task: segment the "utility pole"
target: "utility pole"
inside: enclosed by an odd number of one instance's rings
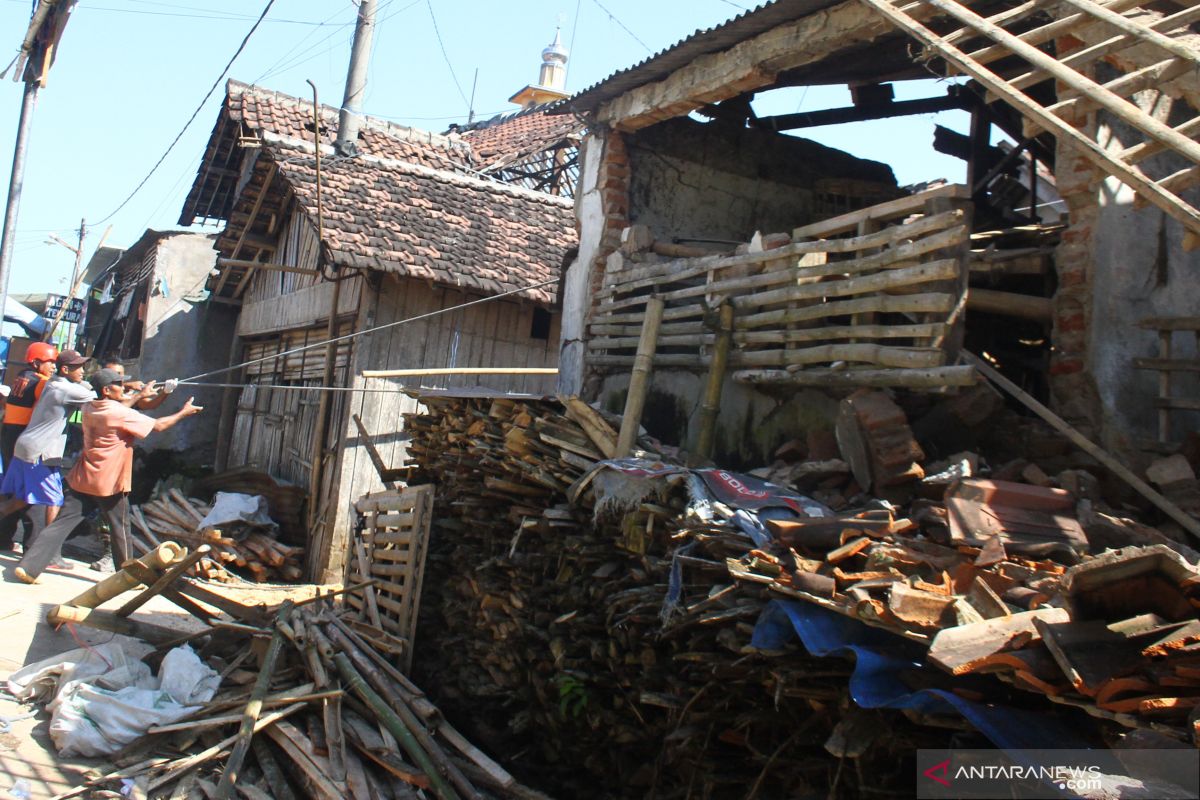
[[[0,316],[6,306],[14,240],[23,186],[28,140],[39,90],[45,85],[47,74],[53,62],[58,43],[76,0],[39,0],[16,58],[9,68],[15,67],[13,81],[23,79],[25,84],[14,149],[13,161],[2,232],[0,236]]]
[[[356,151],[356,141],[361,119],[362,102],[366,86],[375,26],[376,0],[360,0],[345,88],[344,96],[340,110],[337,136],[335,148],[339,155],[353,155]]]

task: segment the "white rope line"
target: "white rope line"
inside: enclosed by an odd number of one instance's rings
[[[247,366],[283,358],[293,354],[349,340],[363,335],[474,306],[558,283],[558,278],[532,285],[450,307],[396,321],[290,349],[282,352],[246,361],[238,364],[199,374],[180,380],[179,384],[193,384],[200,379],[237,370]]]

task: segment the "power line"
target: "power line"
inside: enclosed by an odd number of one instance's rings
[[[335,43],[324,49],[314,53],[314,49],[335,36],[347,27],[354,25],[354,19],[338,26],[336,30],[316,42],[308,49],[288,59],[295,50],[308,36],[291,49],[265,72],[252,82],[256,84],[267,78],[282,74],[350,42],[353,37],[353,33],[348,37]],[[414,1],[377,20],[376,24],[377,28],[391,18],[419,4],[421,0]],[[378,15],[396,0],[385,0],[376,11]]]
[[[564,78],[564,86],[566,86],[569,77],[571,65],[575,58],[575,44],[582,0],[577,0],[569,48],[569,58],[565,69]]]
[[[440,48],[454,83],[464,103],[469,109],[471,105],[464,92],[457,78],[451,61],[445,48],[438,26],[432,3],[432,0],[425,0],[433,23],[434,30]]]
[[[280,65],[287,61],[297,49],[301,47],[317,30],[312,29],[270,66],[257,78],[251,82],[256,84],[263,79],[272,75]],[[341,24],[332,32],[314,44],[313,48],[334,37],[340,31],[353,24],[353,20]],[[323,24],[329,22],[345,10],[340,9],[323,21]],[[305,56],[311,49],[300,54]]]
[[[208,19],[226,21],[243,21],[253,19],[251,15],[211,13],[184,13],[86,5],[78,7],[82,10],[154,16],[199,19]],[[303,20],[282,19],[276,18],[266,21],[276,23],[314,26],[319,27],[325,23]],[[206,9],[196,9],[201,12]]]
[[[609,10],[597,0],[592,1],[608,16],[610,20],[614,22],[649,52],[654,51],[644,42],[629,28]]]
[[[123,209],[152,177],[197,117],[210,97],[228,73],[234,62],[243,51],[251,37],[262,22],[276,0],[268,0],[262,12],[242,41],[237,49],[188,120],[166,150],[147,174],[127,197],[111,213],[99,220],[98,224],[102,224],[110,219]]]
[[[482,298],[469,302],[369,328],[295,348],[227,367],[203,373],[180,380],[183,385],[207,377],[233,371],[248,366],[278,359],[297,353],[352,339],[367,334],[451,312],[544,287],[556,284],[560,281],[556,278],[533,285]]]

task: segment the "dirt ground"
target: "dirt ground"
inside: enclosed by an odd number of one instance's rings
[[[0,682],[21,667],[86,644],[93,645],[108,641],[114,634],[82,627],[54,629],[45,622],[46,613],[52,607],[70,600],[104,576],[69,558],[72,569],[47,571],[36,585],[31,586],[18,582],[11,572],[18,558],[5,552],[0,558]],[[50,798],[77,785],[83,772],[104,765],[100,759],[62,759],[57,756],[48,732],[49,714],[39,710],[35,718],[10,721],[5,727],[4,720],[31,710],[0,691],[0,797]],[[203,625],[161,597],[156,597],[135,614],[134,618],[191,631]],[[112,600],[105,608],[119,606],[127,597]],[[20,781],[26,782],[14,793],[13,788]],[[27,785],[27,795],[19,790]]]

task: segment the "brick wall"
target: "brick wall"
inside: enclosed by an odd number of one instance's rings
[[[1069,210],[1068,224],[1055,255],[1058,284],[1053,300],[1052,353],[1050,375],[1051,404],[1057,412],[1087,435],[1096,435],[1102,422],[1101,405],[1095,382],[1087,367],[1093,290],[1093,232],[1099,216],[1099,195],[1094,184],[1098,175],[1096,168],[1079,153],[1079,148],[1058,138],[1056,149],[1056,180],[1058,190]],[[1096,127],[1095,113],[1089,113],[1073,121],[1074,127],[1094,139]],[[1059,40],[1060,54],[1082,45],[1077,39]],[[1059,85],[1060,96],[1066,96],[1066,87]]]
[[[613,129],[603,132],[603,147],[597,180],[603,211],[603,224],[599,247],[592,259],[589,268],[591,304],[595,302],[596,293],[602,288],[607,258],[620,247],[622,231],[630,225],[629,214],[629,197],[630,167],[626,144],[621,133]],[[588,370],[585,362],[583,396],[590,398],[596,397],[599,391],[600,377]]]

